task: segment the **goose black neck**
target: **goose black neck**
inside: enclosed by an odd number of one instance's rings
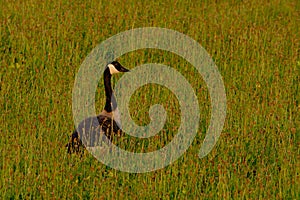
[[[111,84],[111,75],[109,69],[110,68],[106,68],[104,72],[104,83],[105,89],[106,101],[105,105],[104,110],[108,112],[112,112],[112,110],[116,108],[116,103]],[[113,109],[112,107],[113,104]]]

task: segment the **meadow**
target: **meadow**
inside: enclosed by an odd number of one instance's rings
[[[0,199],[262,199],[300,199],[300,193],[300,128],[300,96],[299,92],[300,72],[300,0],[206,1],[132,1],[98,1],[36,0],[16,1],[1,0],[0,7],[0,103],[1,107],[0,130]],[[212,57],[223,78],[227,100],[227,116],[221,136],[211,153],[200,160],[198,154],[210,121],[210,99],[205,82],[196,76],[193,66],[180,57],[171,53],[155,49],[141,49],[121,56],[118,60],[129,69],[145,63],[161,63],[171,66],[185,76],[197,94],[201,115],[198,134],[190,147],[177,161],[162,169],[146,173],[129,173],[116,170],[102,164],[86,151],[83,157],[67,154],[65,146],[74,127],[72,112],[72,91],[76,75],[81,64],[90,51],[103,41],[120,32],[139,27],[161,27],[175,30],[187,35],[201,44]],[[174,95],[166,88],[152,84],[142,87],[134,93],[130,101],[131,114],[138,125],[145,125],[149,123],[149,106],[158,103],[165,106],[168,116],[164,129],[155,137],[148,139],[129,138],[129,142],[122,146],[135,152],[147,152],[160,148],[172,140],[180,123],[180,108]],[[96,109],[99,113],[104,107],[104,91],[100,76],[96,96]],[[117,82],[122,74],[113,77],[113,83]]]

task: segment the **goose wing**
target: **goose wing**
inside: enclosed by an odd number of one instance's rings
[[[76,130],[74,131],[70,137],[70,139],[66,147],[68,147],[68,153],[72,153],[75,152],[77,153],[82,151],[83,144],[90,147],[97,146],[101,146],[102,142],[109,143],[111,142],[114,136],[120,136],[122,135],[122,131],[118,126],[116,122],[109,116],[105,114],[100,114],[100,115],[84,119],[78,126]]]

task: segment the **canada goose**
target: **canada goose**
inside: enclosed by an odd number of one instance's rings
[[[69,143],[65,146],[68,147],[68,153],[77,153],[82,152],[83,148],[82,142],[88,146],[96,146],[103,138],[103,133],[108,138],[109,142],[115,134],[121,137],[122,131],[118,126],[113,118],[113,112],[117,107],[116,102],[111,85],[111,76],[116,73],[124,72],[128,72],[129,70],[125,68],[117,61],[114,61],[106,65],[103,75],[104,77],[104,84],[106,99],[104,110],[98,116],[90,117],[85,119],[79,124],[77,128],[70,137]]]

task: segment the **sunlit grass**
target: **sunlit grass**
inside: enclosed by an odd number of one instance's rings
[[[299,136],[300,118],[299,91],[300,63],[299,52],[300,46],[299,21],[300,5],[297,0],[253,1],[220,1],[216,2],[178,1],[126,1],[104,1],[9,1],[3,0],[0,5],[0,102],[1,106],[0,173],[0,185],[1,199],[52,198],[98,199],[102,197],[111,199],[136,198],[204,198],[296,199],[300,196],[299,185]],[[190,82],[198,97],[201,114],[199,132],[193,144],[183,156],[171,165],[163,169],[143,174],[131,174],[118,171],[105,166],[88,154],[81,157],[67,155],[65,146],[74,127],[72,112],[72,90],[76,74],[82,61],[95,46],[109,37],[126,30],[146,26],[163,27],[179,31],[198,41],[213,58],[224,80],[227,98],[227,117],[221,137],[213,151],[206,157],[200,160],[198,155],[210,118],[210,101],[205,82],[197,77],[192,66],[181,58],[171,53],[157,50],[139,50],[122,56],[119,60],[124,66],[132,67],[151,62],[166,64],[178,70]],[[153,102],[165,105],[168,113],[168,120],[163,130],[157,137],[147,140],[132,139],[127,147],[129,150],[146,152],[158,149],[172,140],[180,123],[178,102],[173,94],[165,88],[153,85],[148,85],[136,91],[131,100],[130,109],[137,124],[143,125],[149,123],[148,109]],[[101,110],[104,104],[104,92],[100,81],[96,97],[97,112]],[[120,76],[116,76],[113,81],[116,82]]]

